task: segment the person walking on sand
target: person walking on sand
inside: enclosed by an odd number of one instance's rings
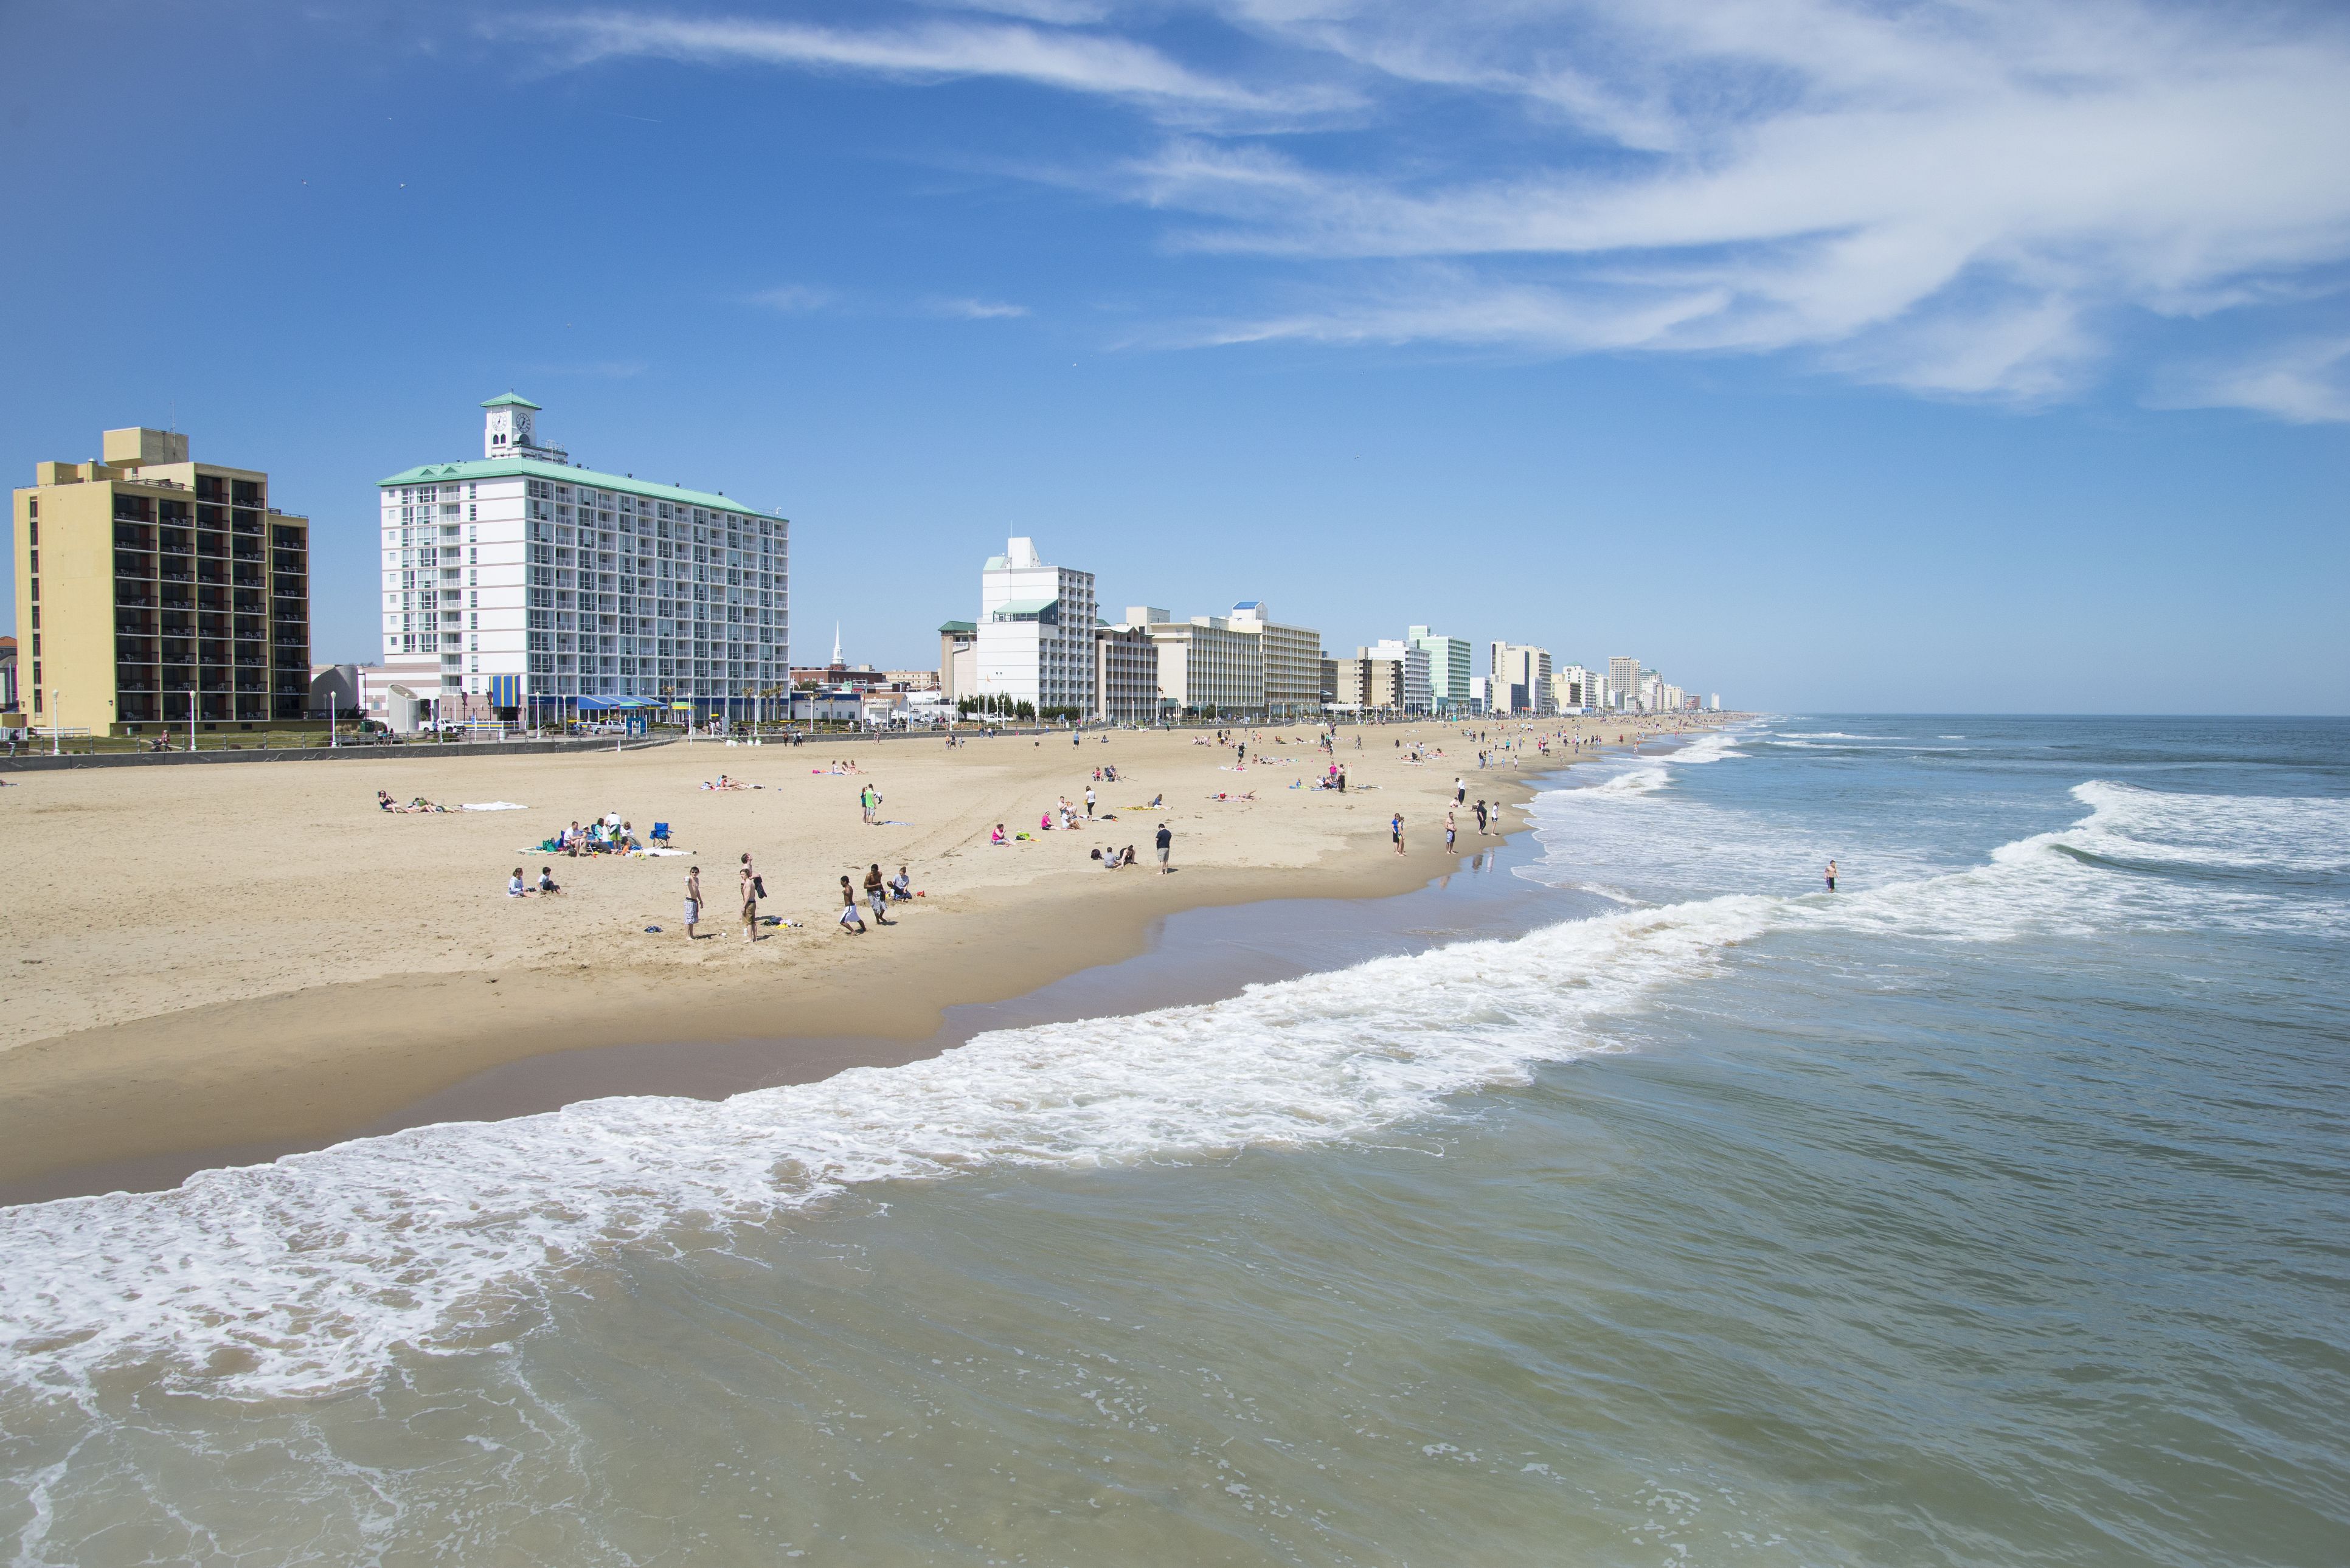
[[[1487,836],[1488,810],[1486,803],[1481,798],[1475,805],[1473,813],[1476,818],[1481,837]]]
[[[869,784],[860,785],[859,795],[862,819],[866,826],[875,825],[875,808],[878,796]]]
[[[1832,858],[1825,867],[1825,876],[1826,890],[1832,894],[1836,891],[1838,872],[1836,861]]]
[[[1172,833],[1163,821],[1158,826],[1154,840],[1157,856],[1159,874],[1167,874],[1170,869]]]
[[[1089,784],[1085,792],[1086,818],[1090,821],[1095,817],[1097,802],[1097,793]]]
[[[746,942],[756,942],[758,916],[757,880],[747,852],[743,857],[738,877],[744,939]]]
[[[1454,804],[1456,807],[1465,804],[1465,780],[1461,776],[1456,774],[1455,784],[1455,799]]]
[[[1390,825],[1391,836],[1398,855],[1405,854],[1404,835],[1404,821],[1399,811],[1391,816]]]
[[[685,930],[690,941],[698,939],[696,928],[703,911],[699,867],[690,867],[683,906],[683,912]]]
[[[859,934],[865,934],[867,929],[858,901],[856,891],[848,876],[843,874],[838,880],[844,904],[839,921],[840,928]]]
[[[877,924],[886,926],[895,924],[886,917],[887,892],[886,884],[878,863],[872,863],[864,880],[864,888]]]

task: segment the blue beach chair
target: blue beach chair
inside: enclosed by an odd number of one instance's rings
[[[665,822],[656,822],[652,826],[650,841],[653,844],[667,846],[671,841],[670,825]]]

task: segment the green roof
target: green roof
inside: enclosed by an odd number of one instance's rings
[[[975,622],[960,620],[950,620],[941,624],[938,629],[942,633],[974,633],[977,628]]]
[[[776,515],[720,494],[698,492],[536,459],[500,458],[419,466],[379,481],[379,488],[521,476],[625,493],[649,498],[751,515]]]
[[[1039,615],[1059,603],[1056,597],[1048,597],[1011,601],[997,607],[993,615],[997,619]]]
[[[515,393],[510,392],[484,401],[480,406],[485,409],[508,406],[518,407],[543,412],[543,407]]]

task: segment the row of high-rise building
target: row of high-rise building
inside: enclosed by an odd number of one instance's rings
[[[1468,712],[1533,716],[1608,709],[1663,710],[1685,705],[1679,688],[1639,681],[1638,660],[1611,660],[1612,676],[1598,676],[1578,664],[1556,670],[1546,649],[1502,641],[1490,645],[1487,676],[1473,676],[1473,644],[1422,625],[1339,657],[1325,652],[1318,630],[1275,621],[1264,600],[1241,600],[1226,614],[1177,618],[1162,607],[1129,605],[1115,621],[1099,610],[1094,574],[1045,562],[1031,538],[1017,537],[983,565],[978,618],[948,620],[941,628],[939,696],[965,708],[1128,723],[1179,715],[1292,717],[1327,712],[1402,714]]]
[[[1694,711],[1701,707],[1697,695],[1668,681],[1631,656],[1610,657],[1605,674],[1576,663],[1554,668],[1551,652],[1539,647],[1497,642],[1492,645],[1490,683],[1474,683],[1473,701],[1481,711],[1534,716],[1582,711],[1629,711],[1656,712]],[[1715,693],[1711,706],[1718,711],[1721,699]]]
[[[249,729],[304,722],[328,703],[400,711],[411,721],[504,720],[598,708],[668,707],[742,715],[789,692],[789,521],[726,496],[583,467],[536,431],[536,403],[511,393],[486,401],[482,458],[415,466],[376,482],[383,659],[324,700],[315,694],[309,621],[309,521],[272,506],[267,472],[192,461],[186,434],[134,428],[105,431],[99,462],[38,463],[34,485],[15,491],[19,697],[0,723],[113,734],[182,727]]]
[[[403,722],[531,719],[596,709],[682,708],[700,717],[775,712],[806,675],[790,666],[789,520],[724,495],[585,467],[536,431],[539,405],[511,392],[484,402],[482,457],[412,466],[375,483],[383,659],[335,677],[323,697],[309,656],[309,520],[272,506],[267,472],[192,461],[187,435],[138,428],[105,431],[99,462],[46,462],[15,498],[18,643],[5,724],[117,734],[172,727],[271,728],[356,704]],[[1695,701],[1628,657],[1610,659],[1604,677],[1529,645],[1493,641],[1480,678],[1471,641],[1424,627],[1334,656],[1315,629],[1277,620],[1263,599],[1240,600],[1226,613],[1178,618],[1164,607],[1135,604],[1110,620],[1097,604],[1093,574],[1045,563],[1031,539],[1016,538],[983,566],[978,618],[941,627],[940,697],[1057,716],[1135,722],[1170,715],[1482,712],[1528,716],[1597,709],[1676,710]]]

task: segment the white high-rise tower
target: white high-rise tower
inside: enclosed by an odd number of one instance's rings
[[[1094,639],[1097,618],[1094,574],[1043,563],[1031,538],[1008,539],[1005,555],[989,558],[983,568],[981,612],[975,634],[975,694],[1030,702],[1039,709],[1075,709],[1081,716],[1095,711]]]
[[[484,459],[414,467],[380,482],[385,660],[392,679],[434,704],[440,719],[494,711],[527,721],[589,699],[686,703],[700,714],[752,711],[762,688],[788,685],[788,522],[725,497],[569,465],[564,452],[536,434],[536,404],[510,392],[484,402]]]

